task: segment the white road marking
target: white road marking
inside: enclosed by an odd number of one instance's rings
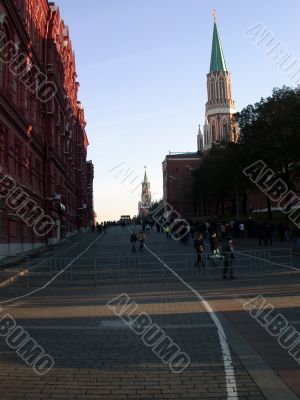
[[[100,235],[92,242],[90,244],[87,248],[72,260],[65,268],[60,271],[53,277],[47,282],[42,286],[34,290],[33,291],[21,296],[7,300],[0,303],[0,308],[3,304],[7,304],[18,300],[23,299],[43,290],[49,286],[54,280],[68,269],[74,262],[85,254],[100,238],[103,234],[103,233]]]
[[[205,308],[209,314],[215,325],[217,327],[219,339],[222,351],[223,360],[225,373],[225,377],[227,393],[227,399],[229,400],[238,399],[237,388],[235,377],[234,368],[232,363],[232,359],[230,350],[225,332],[219,319],[210,305],[195,289],[186,282],[171,268],[157,255],[147,246],[145,244],[145,249],[151,254],[166,268],[184,285],[193,292],[198,299],[202,302]]]
[[[57,257],[57,255],[58,255],[66,251],[68,251],[79,243],[81,242],[76,242],[68,248],[60,251],[56,253],[52,256],[45,259],[44,259],[38,263],[34,265],[30,268],[29,267],[28,271],[32,271],[33,270],[38,266],[41,264],[42,264],[47,261]],[[83,239],[86,240],[88,239]]]

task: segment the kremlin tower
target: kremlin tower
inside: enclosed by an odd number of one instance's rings
[[[175,153],[171,152],[166,156],[162,164],[163,170],[163,199],[165,203],[174,208],[182,217],[187,218],[197,215],[202,215],[201,205],[197,204],[188,196],[184,196],[191,190],[192,172],[199,168],[207,152],[215,142],[230,141],[236,142],[238,139],[238,129],[235,116],[236,114],[235,102],[232,98],[230,73],[227,68],[217,27],[216,14],[214,10],[214,18],[212,47],[209,72],[207,75],[207,102],[205,108],[205,122],[202,130],[199,124],[197,135],[197,151],[193,152],[179,152]]]
[[[143,218],[148,216],[150,207],[151,207],[151,196],[150,183],[147,176],[146,167],[145,168],[144,179],[142,183],[142,188],[141,199],[138,205],[138,213],[139,217]]]
[[[208,100],[206,104],[205,115],[205,123],[203,129],[203,139],[200,128],[198,134],[198,151],[202,152],[209,149],[213,143],[224,140],[229,141],[237,141],[238,135],[238,129],[235,123],[235,113],[236,115],[235,103],[232,98],[230,73],[228,72],[218,31],[216,20],[216,14],[214,10],[214,22],[212,48],[210,66],[210,71],[207,75],[207,88]]]

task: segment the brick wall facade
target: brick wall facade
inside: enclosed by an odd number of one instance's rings
[[[3,197],[0,206],[0,254],[11,254],[36,247],[46,243],[54,243],[74,233],[89,224],[93,210],[92,187],[93,183],[92,164],[86,162],[88,141],[85,129],[86,124],[83,107],[77,97],[79,84],[77,80],[75,59],[68,28],[64,23],[57,6],[44,0],[0,0],[0,165],[3,174],[9,175],[47,215],[54,219],[55,225],[47,235],[40,236],[18,216]]]

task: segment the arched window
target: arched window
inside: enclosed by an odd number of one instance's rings
[[[228,140],[229,139],[228,136],[229,132],[228,131],[228,126],[227,122],[223,122],[223,138],[224,140]]]
[[[223,117],[221,121],[222,136],[222,140],[229,141],[231,140],[230,133],[230,125],[227,117]]]
[[[213,102],[214,101],[216,97],[215,90],[215,80],[216,79],[212,78],[211,83],[211,96],[212,94],[211,98]]]
[[[227,96],[230,100],[231,98],[231,86],[230,77],[228,77],[228,79],[226,87]]]
[[[212,126],[212,142],[214,143],[216,140],[216,128],[214,124]]]
[[[221,100],[225,100],[225,89],[224,78],[222,77],[220,77],[219,82],[220,98]]]
[[[225,79],[224,82],[224,98],[226,99],[230,98],[228,97],[227,88],[227,79]]]
[[[211,122],[211,135],[212,143],[214,143],[218,140],[217,133],[218,135],[217,128],[217,122],[215,118],[213,118]]]
[[[211,89],[209,81],[207,84],[208,98],[208,102],[210,100],[211,96]]]
[[[217,98],[219,102],[220,102],[220,101],[222,98],[222,94],[221,89],[220,82],[222,78],[223,77],[219,77],[216,83],[217,87]]]

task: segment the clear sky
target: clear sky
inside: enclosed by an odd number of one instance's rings
[[[121,214],[136,215],[140,192],[138,185],[142,180],[146,164],[155,200],[162,198],[162,162],[168,151],[196,151],[197,126],[204,123],[204,109],[207,96],[206,89],[206,75],[209,71],[213,24],[212,9],[216,9],[218,17],[218,27],[228,69],[231,73],[233,96],[238,110],[270,94],[273,87],[294,86],[294,81],[271,60],[262,49],[249,39],[245,32],[258,24],[263,24],[285,48],[288,54],[300,61],[299,39],[300,35],[300,0],[248,1],[230,0],[56,0],[65,23],[69,25],[71,38],[76,57],[78,77],[80,84],[79,100],[83,101],[87,122],[87,132],[90,144],[88,158],[93,160],[95,166],[94,199],[98,220],[119,219]],[[126,171],[131,177],[125,179]]]

